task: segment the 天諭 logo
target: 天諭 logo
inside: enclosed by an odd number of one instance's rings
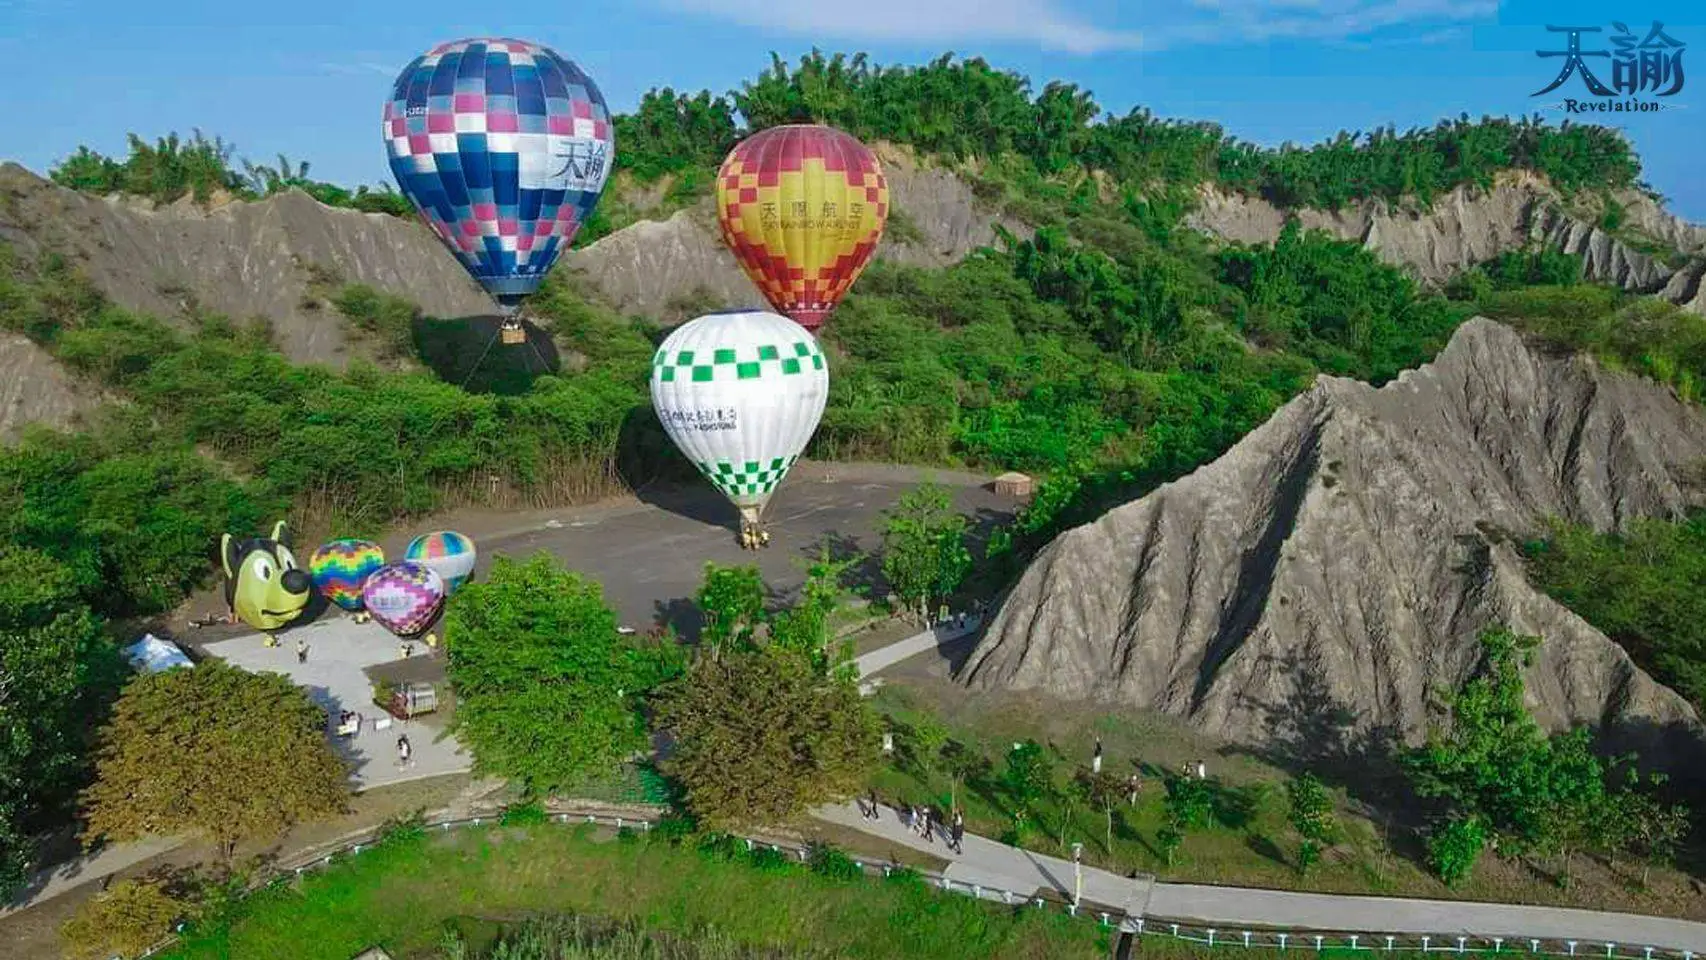
[[[1547,26],[1547,31],[1568,35],[1565,50],[1536,50],[1540,58],[1564,58],[1558,73],[1551,83],[1530,96],[1546,95],[1579,74],[1586,91],[1599,99],[1585,100],[1565,98],[1558,106],[1570,113],[1597,112],[1655,112],[1671,106],[1655,98],[1674,96],[1682,90],[1685,80],[1682,55],[1687,45],[1667,33],[1663,24],[1655,20],[1643,38],[1623,23],[1612,21],[1613,33],[1606,38],[1615,49],[1583,49],[1583,34],[1601,34],[1605,30],[1598,26]],[[1604,58],[1605,63],[1595,60],[1599,74],[1587,58]]]

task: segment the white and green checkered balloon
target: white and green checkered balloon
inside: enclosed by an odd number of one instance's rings
[[[820,420],[828,395],[828,370],[825,358],[813,335],[786,317],[763,311],[730,311],[700,316],[673,331],[655,354],[650,382],[654,407],[672,441],[747,518],[755,521],[777,485],[807,445]]]

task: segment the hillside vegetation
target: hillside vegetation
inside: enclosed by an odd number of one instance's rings
[[[1031,508],[992,544],[990,575],[999,577],[1063,524],[1213,459],[1323,372],[1381,381],[1428,359],[1473,312],[1523,317],[1562,342],[1589,347],[1691,393],[1706,375],[1705,320],[1575,281],[1580,262],[1514,251],[1444,298],[1356,244],[1290,228],[1271,246],[1218,248],[1181,222],[1202,179],[1303,203],[1331,204],[1362,196],[1428,196],[1521,165],[1573,189],[1624,188],[1639,174],[1636,159],[1615,131],[1495,120],[1266,152],[1228,139],[1214,126],[1160,121],[1142,111],[1099,125],[1087,93],[1056,83],[1033,95],[1025,81],[975,60],[883,69],[814,54],[793,70],[780,63],[727,98],[656,91],[618,125],[620,166],[636,179],[674,177],[671,202],[689,202],[740,129],[811,117],[959,161],[1040,230],[936,272],[878,262],[823,331],[834,374],[829,405],[809,455],[1033,470],[1048,477]],[[661,331],[581,297],[567,277],[553,275],[529,307],[560,343],[586,360],[549,376],[498,366],[439,374],[292,366],[271,346],[265,329],[204,312],[188,330],[114,307],[57,255],[26,258],[0,248],[0,327],[20,333],[123,401],[101,409],[80,434],[39,430],[0,452],[0,563],[20,581],[58,585],[40,596],[0,593],[0,626],[22,684],[65,690],[67,668],[105,676],[112,649],[91,641],[104,622],[168,611],[208,575],[218,534],[253,530],[283,510],[359,535],[453,503],[571,503],[663,476],[691,476],[650,412],[645,375]],[[123,163],[85,150],[53,171],[55,181],[82,189],[213,200],[302,186],[329,203],[403,213],[395,196],[312,184],[303,165],[233,171],[230,146],[201,138],[137,140]],[[22,722],[0,712],[0,881],[20,876],[28,831],[53,820],[79,780],[87,719],[100,715],[102,696]],[[369,290],[344,288],[330,302],[401,350],[432,353],[400,333],[414,306]]]

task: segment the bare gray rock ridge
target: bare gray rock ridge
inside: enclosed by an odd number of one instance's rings
[[[62,428],[73,426],[78,416],[93,405],[97,391],[73,377],[39,346],[21,334],[0,330],[0,444],[15,440],[24,426],[33,423]]]
[[[1546,638],[1528,681],[1532,705],[1544,725],[1606,724],[1667,755],[1698,743],[1701,724],[1687,701],[1640,670],[1617,644],[1528,584],[1515,549],[1494,531],[1528,532],[1549,514],[1608,530],[1641,515],[1678,516],[1702,499],[1685,478],[1706,456],[1706,416],[1655,383],[1605,371],[1587,357],[1556,355],[1526,344],[1513,329],[1479,317],[1465,324],[1435,361],[1380,388],[1326,376],[1213,463],[1062,535],[1042,550],[997,612],[959,678],[977,690],[1030,690],[1177,715],[1229,740],[1286,755],[1327,755],[1374,734],[1413,740],[1424,734],[1436,697],[1455,689],[1480,661],[1479,631],[1494,623]]]
[[[1436,201],[1428,212],[1372,200],[1336,211],[1304,209],[1289,212],[1260,199],[1208,188],[1199,191],[1199,205],[1187,222],[1223,240],[1265,244],[1277,238],[1289,214],[1294,214],[1305,229],[1323,229],[1339,237],[1364,243],[1391,263],[1410,268],[1423,282],[1440,283],[1470,266],[1527,244],[1543,245],[1583,256],[1585,279],[1619,285],[1628,290],[1659,295],[1697,312],[1706,312],[1699,282],[1706,250],[1706,229],[1672,216],[1646,195],[1631,190],[1618,195],[1628,227],[1687,257],[1686,263],[1673,264],[1626,241],[1623,236],[1573,214],[1555,191],[1533,176],[1507,175],[1488,191],[1459,188]]]
[[[280,350],[292,360],[343,366],[356,348],[346,339],[347,321],[323,302],[322,295],[341,282],[364,283],[409,299],[430,315],[451,317],[492,312],[492,301],[430,232],[418,224],[393,217],[328,207],[295,189],[258,202],[236,202],[205,210],[188,199],[162,207],[130,199],[93,197],[60,187],[14,164],[0,165],[0,238],[28,252],[44,247],[72,258],[104,294],[123,307],[168,318],[182,318],[191,305],[242,320],[260,316],[270,320]]]

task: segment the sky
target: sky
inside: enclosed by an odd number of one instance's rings
[[[605,0],[604,4],[503,0],[367,0],[239,4],[206,0],[0,0],[0,155],[42,173],[81,144],[122,156],[127,131],[151,137],[198,128],[235,144],[239,155],[270,164],[279,154],[310,162],[313,177],[348,184],[389,179],[379,127],[381,106],[400,68],[436,42],[468,36],[508,36],[545,42],[592,74],[614,111],[628,112],[651,87],[727,92],[767,67],[772,51],[791,61],[812,49],[866,53],[878,64],[917,64],[949,51],[1029,75],[1037,88],[1052,78],[1078,83],[1116,114],[1141,104],[1166,117],[1213,120],[1241,138],[1269,145],[1326,139],[1338,131],[1425,125],[1460,113],[1520,116],[1571,95],[1590,100],[1576,77],[1551,94],[1531,97],[1556,75],[1560,61],[1536,56],[1565,44],[1545,26],[1601,26],[1604,38],[1618,20],[1643,37],[1656,19],[1683,47],[1686,87],[1658,114],[1594,116],[1626,130],[1640,153],[1646,178],[1683,217],[1706,224],[1706,3],[1694,0],[1637,3],[1566,0],[728,0]],[[1607,44],[1586,33],[1582,49],[1604,49]]]

